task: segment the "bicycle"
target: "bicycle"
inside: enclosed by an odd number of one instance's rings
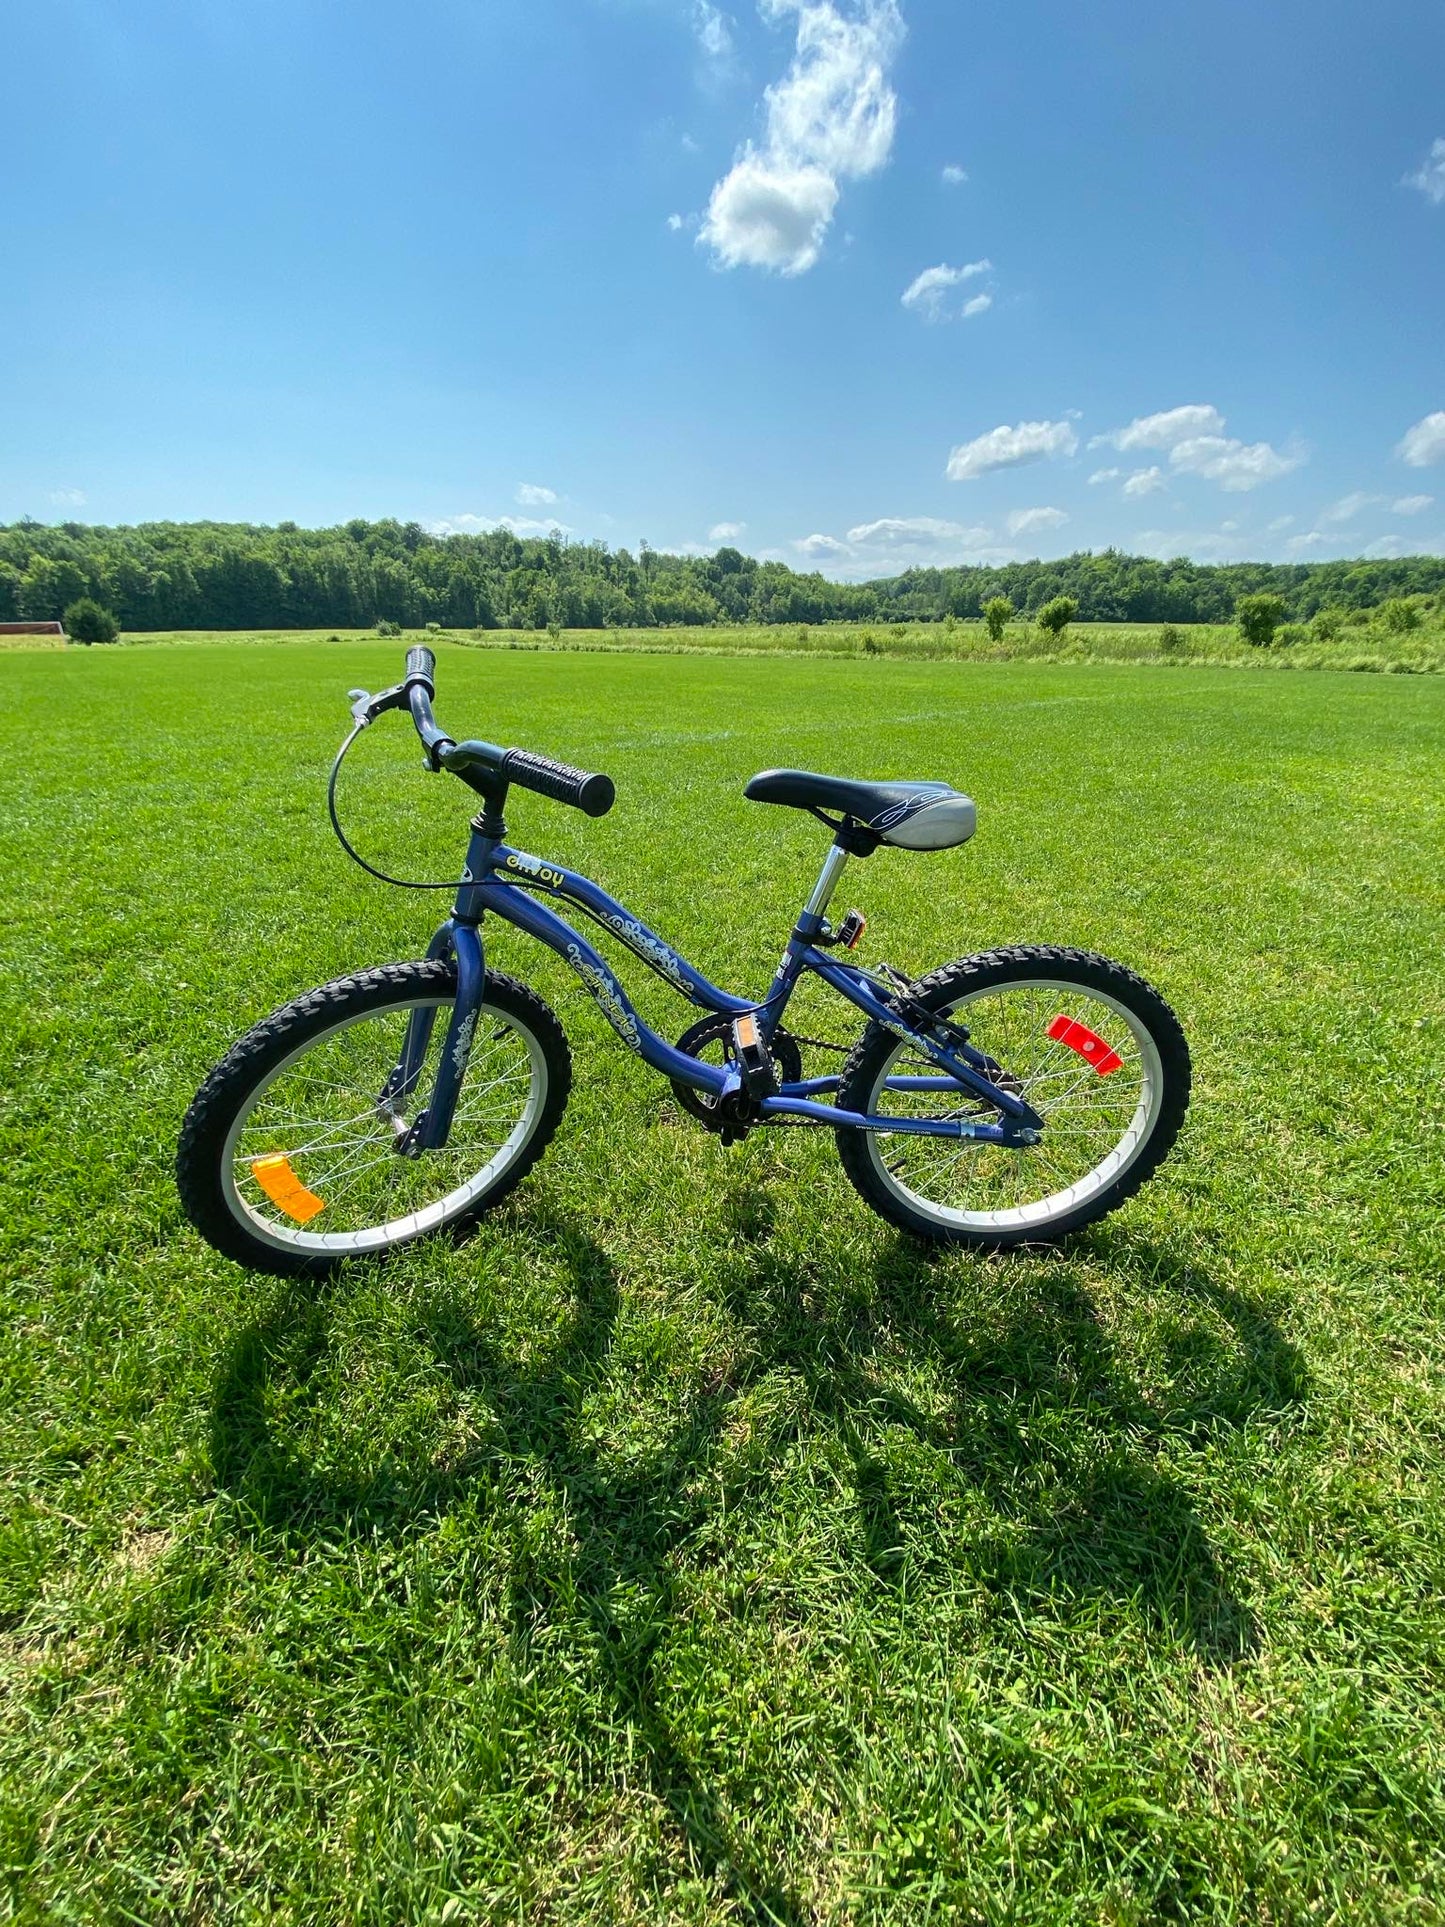
[[[1190,1057],[1180,1024],[1157,990],[1122,965],[1081,950],[1037,946],[1004,948],[947,963],[918,978],[851,960],[865,928],[857,910],[831,925],[826,914],[847,862],[887,847],[926,852],[961,845],[976,829],[975,803],[946,782],[866,782],[795,770],[766,770],[744,787],[748,799],[807,810],[833,832],[829,850],[764,996],[756,1001],[719,989],[621,903],[586,877],[507,845],[503,806],[516,787],[602,817],[614,803],[612,780],[529,752],[447,735],[434,720],[435,656],[412,647],[402,681],[377,695],[352,690],[352,728],[332,764],[327,809],[348,855],[390,883],[347,842],[335,808],[338,773],[357,734],[391,709],[408,709],[432,771],[449,771],[481,797],[460,879],[455,888],[452,912],[421,959],[349,975],[298,997],[243,1035],[201,1086],[183,1124],[176,1163],[180,1194],[192,1223],[218,1251],[255,1269],[310,1275],[474,1220],[520,1184],[556,1133],[570,1091],[571,1055],[560,1021],[534,990],[485,966],[481,920],[491,912],[548,945],[569,963],[625,1045],[670,1081],[680,1108],[727,1143],[778,1125],[832,1128],[843,1169],[868,1206],[897,1227],[920,1238],[993,1250],[1050,1243],[1110,1212],[1139,1189],[1173,1147],[1189,1101]],[[781,1022],[803,973],[817,976],[868,1020],[839,1072],[805,1077],[799,1040]],[[603,954],[552,906],[573,906],[704,1014],[672,1044],[642,1020]]]

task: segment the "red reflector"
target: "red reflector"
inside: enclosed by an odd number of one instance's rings
[[[1122,1067],[1122,1060],[1106,1042],[1089,1028],[1061,1013],[1052,1020],[1047,1029],[1047,1036],[1062,1043],[1085,1059],[1099,1075],[1106,1076]]]

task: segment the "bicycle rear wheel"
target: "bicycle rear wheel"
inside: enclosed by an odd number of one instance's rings
[[[399,1147],[429,1097],[456,995],[456,968],[446,959],[373,969],[311,991],[258,1025],[235,1045],[198,1092],[184,1123],[177,1155],[178,1188],[191,1222],[215,1248],[249,1267],[284,1274],[323,1274],[349,1258],[379,1254],[435,1231],[468,1223],[511,1191],[541,1155],[559,1122],[570,1088],[570,1056],[561,1026],[543,999],[516,981],[489,971],[453,1127],[445,1148],[403,1156]],[[408,1091],[392,1090],[410,1025],[430,1026],[425,1055]]]
[[[1135,1193],[1164,1159],[1178,1134],[1187,1106],[1191,1075],[1187,1044],[1177,1019],[1157,991],[1125,967],[1088,952],[1021,946],[961,960],[936,970],[914,986],[914,1002],[967,1030],[971,1045],[989,1059],[1000,1087],[1025,1098],[1045,1122],[1041,1141],[1035,1146],[1004,1146],[973,1140],[840,1129],[836,1136],[843,1169],[871,1207],[899,1227],[929,1239],[991,1249],[1051,1242],[1107,1214]],[[837,1104],[859,1113],[997,1122],[999,1113],[987,1100],[960,1092],[891,1090],[888,1081],[936,1075],[936,1067],[905,1040],[873,1024],[846,1063]]]

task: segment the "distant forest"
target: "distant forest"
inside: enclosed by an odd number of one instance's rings
[[[730,546],[703,557],[568,541],[560,533],[524,540],[503,527],[484,534],[431,535],[417,523],[354,520],[332,529],[213,523],[159,523],[112,528],[24,521],[0,527],[0,620],[55,619],[80,596],[95,597],[131,632],[179,629],[359,628],[384,620],[412,627],[586,628],[841,621],[910,622],[976,618],[987,599],[1003,594],[1026,616],[1056,595],[1073,596],[1083,621],[1227,622],[1239,596],[1268,590],[1283,596],[1290,620],[1303,622],[1324,606],[1367,609],[1389,598],[1445,590],[1445,558],[1205,565],[1182,558],[1163,562],[1112,551],[998,566],[911,569],[885,580],[844,584],[750,558]]]

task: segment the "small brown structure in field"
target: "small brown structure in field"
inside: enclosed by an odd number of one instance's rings
[[[23,621],[21,622],[0,622],[0,636],[15,635],[40,635],[63,636],[65,632],[60,621]]]

